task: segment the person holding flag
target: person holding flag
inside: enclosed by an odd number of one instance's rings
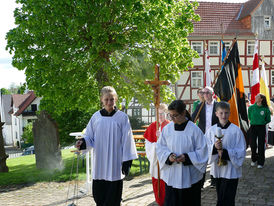
[[[257,167],[258,169],[262,169],[264,165],[265,159],[265,146],[266,128],[266,124],[268,124],[271,120],[270,114],[271,114],[270,110],[267,103],[266,97],[262,94],[259,93],[255,98],[255,103],[249,107],[248,112],[248,117],[250,121],[251,149],[251,166],[256,166],[256,161],[257,163]],[[257,144],[257,138],[258,140],[258,147]],[[258,152],[257,154],[257,150],[258,148]]]
[[[165,184],[164,182],[161,178],[160,181],[159,196],[158,193],[158,178],[157,163],[156,148],[156,144],[157,140],[160,135],[161,131],[169,122],[166,118],[167,114],[167,105],[162,103],[161,103],[159,107],[159,122],[160,126],[158,132],[156,126],[157,122],[156,121],[150,124],[150,125],[146,130],[144,134],[145,142],[145,148],[147,157],[150,163],[150,173],[152,177],[152,181],[153,189],[156,201],[160,206],[164,206],[165,190]]]

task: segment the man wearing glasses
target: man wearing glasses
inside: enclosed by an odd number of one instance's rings
[[[199,120],[198,127],[203,131],[204,135],[208,129],[213,125],[218,123],[219,121],[215,113],[216,111],[216,107],[217,103],[213,98],[213,90],[211,87],[207,86],[202,90],[205,103],[201,102],[196,108],[192,115],[192,119],[194,120],[198,114],[198,119]],[[211,187],[213,187],[215,186],[215,182],[212,176],[211,179]],[[199,115],[198,113],[200,111]],[[203,188],[203,183],[202,186]],[[201,111],[200,109],[201,107]]]

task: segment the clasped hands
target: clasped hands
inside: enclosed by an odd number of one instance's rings
[[[182,163],[180,162],[185,162],[185,156],[186,155],[182,154],[178,156],[176,154],[172,153],[169,157],[169,161],[173,163],[173,162]]]

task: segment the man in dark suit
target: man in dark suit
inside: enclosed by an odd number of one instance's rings
[[[205,103],[201,102],[196,108],[192,115],[192,120],[194,121],[196,117],[196,115],[199,121],[198,126],[203,132],[204,133],[206,133],[207,129],[213,125],[218,123],[219,122],[218,118],[215,113],[216,111],[216,106],[217,102],[213,99],[213,90],[211,87],[207,86],[201,91],[203,91],[203,95],[204,97]],[[212,175],[211,177],[211,187],[215,187],[215,181]],[[204,176],[201,187],[203,188],[203,186],[205,179],[205,173]],[[198,113],[201,107],[203,107],[202,108],[199,114]]]

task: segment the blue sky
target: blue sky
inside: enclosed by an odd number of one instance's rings
[[[1,1],[0,14],[0,21],[1,25],[0,30],[0,88],[9,88],[11,84],[20,85],[20,84],[25,82],[25,78],[24,71],[19,71],[11,65],[11,63],[12,55],[11,55],[5,50],[6,44],[5,36],[7,32],[11,29],[15,27],[14,23],[13,12],[14,10],[17,6],[15,2],[15,0],[6,0],[2,2]],[[240,2],[244,2],[247,0],[200,0],[198,1],[223,2],[234,2],[238,3]]]

